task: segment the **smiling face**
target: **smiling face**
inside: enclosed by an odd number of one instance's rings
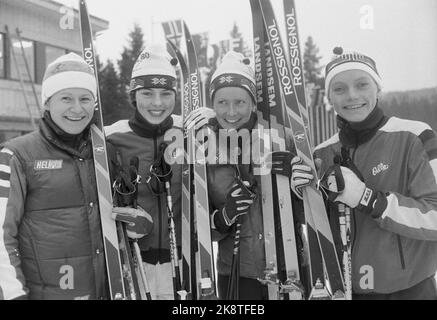
[[[246,90],[240,87],[225,87],[218,90],[215,94],[213,104],[217,120],[224,129],[237,129],[241,127],[250,120],[251,114],[253,112],[254,106],[252,98]]]
[[[366,119],[368,115],[372,112],[376,105],[379,92],[380,91],[372,77],[367,72],[360,70],[347,70],[336,75],[331,81],[328,95],[330,103],[334,106],[335,111],[348,122],[360,122]]]
[[[160,124],[172,114],[175,107],[175,92],[172,90],[160,88],[144,88],[136,91],[136,102],[139,113],[149,122],[152,124]]]
[[[80,134],[88,125],[93,117],[95,100],[93,95],[89,90],[78,88],[67,88],[56,93],[48,100],[47,105],[49,111],[52,119],[58,127],[59,126],[63,131],[73,135]]]

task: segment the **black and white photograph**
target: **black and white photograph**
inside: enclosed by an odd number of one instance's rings
[[[234,317],[260,319],[293,307],[293,300],[437,300],[437,0],[0,0],[0,300],[147,300],[168,302],[154,307],[153,313],[171,319],[207,319]],[[282,300],[279,305],[267,300]]]

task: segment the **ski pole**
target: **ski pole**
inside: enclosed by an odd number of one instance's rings
[[[228,283],[227,294],[226,293],[227,300],[239,300],[239,280],[240,272],[239,263],[240,265],[239,258],[240,237],[241,229],[241,225],[240,218],[236,218],[236,227],[234,239],[233,255],[232,259],[231,268],[231,272]]]
[[[164,156],[167,145],[166,143],[162,143],[159,148],[159,156],[154,166],[152,165],[151,171],[161,170],[159,175],[156,175],[160,181],[164,182],[166,192],[166,196],[168,219],[170,250],[173,283],[175,300],[185,300],[187,293],[185,290],[182,290],[181,278],[180,273],[179,259],[177,250],[176,233],[174,220],[173,205],[171,191],[171,176],[172,172],[170,167],[165,161]]]
[[[339,203],[339,214],[341,235],[343,246],[343,264],[345,287],[345,300],[352,300],[352,268],[351,237],[351,209],[347,205]],[[341,157],[335,157],[333,162],[352,169],[356,174],[358,171],[353,163],[349,155],[349,150],[343,146],[341,149]],[[358,175],[361,180],[360,174]]]
[[[152,300],[152,299],[147,279],[146,274],[142,260],[140,249],[137,240],[134,240],[133,243],[134,251],[135,255],[138,265],[139,272],[141,277],[147,300]]]
[[[230,277],[228,282],[227,295],[227,300],[239,300],[239,288],[240,266],[240,240],[241,230],[242,224],[239,216],[236,220],[236,227],[235,231],[234,240],[233,254],[231,266],[231,272]],[[253,198],[257,197],[244,183],[241,178],[241,174],[238,165],[236,167],[237,177],[236,175],[237,183],[241,186],[242,192],[247,193]]]
[[[352,209],[347,206],[345,206],[345,216],[346,228],[347,258],[347,274],[345,274],[346,292],[346,299],[348,300],[352,300],[352,263],[351,242],[351,210]]]
[[[119,244],[123,265],[123,274],[129,294],[131,300],[137,300],[141,295],[138,278],[136,273],[133,259],[133,253],[130,241],[127,232],[127,226],[125,222],[117,221],[117,227],[119,238]],[[135,178],[132,178],[132,172],[129,177],[121,168],[121,156],[119,152],[116,153],[117,163],[117,168],[119,171],[119,177],[115,180],[113,185],[114,193],[114,201],[117,206],[125,206],[135,204],[135,208],[137,190],[136,186],[128,180],[135,181],[137,176],[135,171]]]
[[[344,278],[345,284],[345,296],[346,300],[351,300],[352,298],[351,270],[350,241],[350,209],[342,203],[338,204],[339,219],[340,229],[342,244],[343,258],[342,256]]]
[[[132,239],[133,246],[134,250],[133,251],[135,255],[138,267],[139,272],[142,280],[142,284],[144,289],[147,300],[152,300],[149,286],[146,274],[142,260],[141,252],[138,243],[137,239]],[[139,157],[133,157],[130,161],[130,172],[131,180],[139,183],[140,179],[138,174],[139,164]],[[138,191],[138,187],[136,187],[132,201],[132,207],[137,208]]]
[[[179,298],[183,298],[185,295],[183,293],[179,293],[182,287],[181,285],[180,272],[179,261],[176,242],[176,235],[174,219],[173,210],[172,199],[171,195],[170,182],[166,180],[165,185],[167,196],[168,221],[169,225],[170,247],[171,261],[172,265],[173,281],[175,293],[175,299],[177,300],[179,294]],[[181,299],[179,300],[185,300]]]

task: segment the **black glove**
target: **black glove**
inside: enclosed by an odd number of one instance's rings
[[[292,168],[291,161],[295,156],[294,154],[288,151],[274,151],[276,152],[272,152],[272,164],[271,173],[274,174],[278,174],[286,176],[290,178],[292,174]]]
[[[303,164],[301,158],[297,157],[292,153],[288,151],[278,151],[272,153],[272,165],[271,174],[280,174],[286,176],[290,178],[290,188],[296,195],[299,199],[303,200],[303,193],[302,189],[311,183],[314,178],[311,167]],[[315,161],[316,165],[318,164],[317,158]]]
[[[158,157],[152,165],[150,169],[150,173],[156,177],[161,183],[170,182],[172,178],[172,169],[170,165],[165,161],[165,153],[167,146],[167,145],[164,141],[159,147]]]
[[[255,195],[250,191],[244,183],[238,180],[236,183],[234,183],[227,195],[226,199],[226,203],[224,207],[219,214],[219,217],[228,227],[235,223],[236,219],[240,216],[247,214],[249,211],[250,207],[253,203]]]

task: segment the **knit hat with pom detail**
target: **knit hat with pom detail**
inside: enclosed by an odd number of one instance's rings
[[[42,105],[45,106],[50,97],[62,90],[69,88],[81,88],[89,90],[96,99],[97,95],[97,84],[93,69],[88,65],[82,57],[74,53],[69,53],[58,58],[47,66],[43,79],[41,93]]]
[[[223,58],[221,63],[213,75],[211,79],[209,94],[212,102],[217,91],[217,90],[224,87],[240,87],[246,90],[252,98],[255,103],[256,101],[256,94],[255,77],[254,72],[249,63],[251,62],[241,54],[230,50]]]
[[[162,88],[172,90],[176,92],[176,70],[175,66],[177,65],[178,61],[170,56],[165,47],[158,44],[151,44],[145,48],[138,58],[133,68],[132,73],[130,87],[131,98],[135,101],[134,92],[141,88]]]
[[[377,70],[376,64],[374,60],[368,56],[361,53],[355,52],[344,52],[343,48],[339,47],[335,47],[333,51],[334,55],[333,59],[327,65],[325,69],[325,92],[329,97],[329,87],[332,80],[336,75],[342,72],[350,70],[361,70],[366,72],[373,78],[377,85],[380,90],[382,87],[382,81],[380,76]]]

